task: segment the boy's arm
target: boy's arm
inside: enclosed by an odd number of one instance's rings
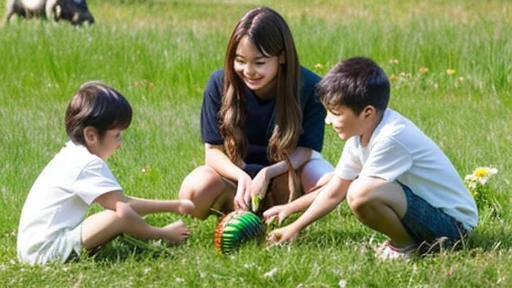
[[[117,190],[115,191],[107,192],[97,197],[94,202],[100,205],[107,210],[111,210],[124,215],[133,220],[138,221],[142,220],[141,215],[129,204],[130,198],[125,196],[121,191]]]
[[[263,216],[267,224],[270,224],[273,220],[277,218],[279,224],[290,215],[299,212],[305,211],[311,204],[317,196],[321,190],[321,189],[308,193],[297,199],[287,204],[274,206],[264,212]]]
[[[195,208],[195,207],[192,201],[184,199],[182,200],[155,200],[139,198],[131,197],[127,197],[128,201],[127,202],[134,211],[138,214],[142,216],[149,214],[156,213],[169,212],[183,214],[190,214]]]
[[[282,243],[293,239],[299,232],[312,223],[334,210],[345,197],[352,180],[345,180],[335,176],[333,176],[327,185],[322,189],[306,211],[294,222],[289,225],[270,232],[269,239],[273,242],[278,243]]]
[[[120,202],[126,203],[128,201],[128,197],[127,197],[119,190],[114,190],[116,191],[111,191],[103,194],[97,197],[94,201],[94,203],[96,203],[100,205],[105,209],[116,211],[116,205],[119,201]]]
[[[94,202],[109,210],[116,211],[118,207],[118,203],[125,203],[136,213],[140,216],[142,216],[153,213],[169,212],[180,213],[190,213],[194,208],[194,204],[189,200],[153,200],[131,197],[125,195],[120,191],[111,191],[96,198]]]

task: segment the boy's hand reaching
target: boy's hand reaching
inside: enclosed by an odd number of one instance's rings
[[[282,205],[278,205],[274,206],[267,210],[263,213],[263,217],[265,221],[266,224],[268,225],[273,221],[277,219],[278,223],[278,225],[281,225],[284,220],[291,214],[288,210],[286,204]]]
[[[271,231],[267,237],[267,246],[271,247],[277,245],[293,241],[296,237],[299,231],[295,231],[295,229],[291,226],[284,226],[286,227],[279,228],[272,231]]]
[[[191,214],[195,210],[195,206],[193,202],[187,199],[183,199],[181,200],[177,200],[180,202],[178,206],[178,213],[183,214]]]

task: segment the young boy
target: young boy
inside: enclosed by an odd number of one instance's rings
[[[408,259],[417,248],[424,243],[431,244],[442,239],[454,244],[464,239],[477,223],[477,209],[474,201],[451,162],[435,143],[410,121],[395,111],[387,108],[390,94],[390,83],[383,70],[370,59],[358,57],[345,60],[335,65],[318,85],[317,93],[328,112],[326,122],[331,125],[341,140],[346,141],[341,157],[336,168],[335,175],[327,185],[315,195],[282,206],[267,210],[264,214],[267,221],[276,217],[281,221],[294,212],[306,210],[304,214],[288,226],[272,231],[269,236],[270,240],[280,243],[293,239],[302,229],[330,212],[346,197],[350,209],[363,224],[387,236],[389,240],[377,250],[378,256],[385,259]]]
[[[138,199],[124,195],[121,187],[106,164],[107,159],[120,147],[122,140],[121,132],[130,126],[132,115],[132,108],[123,95],[101,82],[95,81],[83,84],[68,105],[65,117],[65,124],[69,140],[64,147],[43,170],[33,185],[24,205],[19,225],[17,244],[18,257],[21,262],[32,264],[44,264],[55,261],[65,262],[73,252],[80,256],[82,248],[89,250],[99,247],[123,232],[138,239],[162,239],[177,244],[189,237],[190,231],[180,220],[163,227],[154,227],[147,224],[141,217],[146,214],[160,212],[189,213],[195,208],[189,200],[171,200],[167,201]],[[84,219],[91,203],[99,203],[105,210]]]

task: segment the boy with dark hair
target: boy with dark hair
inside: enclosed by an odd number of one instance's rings
[[[292,213],[305,210],[304,214],[288,226],[270,232],[270,240],[280,243],[293,239],[302,229],[330,212],[345,198],[351,210],[360,221],[368,227],[385,235],[389,238],[377,251],[379,257],[385,259],[407,259],[424,243],[431,244],[442,239],[452,244],[462,241],[476,225],[478,216],[475,202],[453,165],[439,147],[416,126],[403,116],[389,108],[390,83],[383,70],[369,58],[356,57],[344,60],[333,67],[317,86],[318,95],[328,112],[326,122],[331,125],[342,141],[346,141],[342,154],[335,171],[335,175],[326,186],[315,195],[266,211],[264,216],[268,221],[276,217],[281,221]]]
[[[123,233],[139,239],[162,239],[177,245],[189,237],[190,231],[180,220],[163,227],[155,227],[147,224],[141,216],[158,212],[191,213],[195,207],[190,200],[149,200],[130,197],[124,194],[120,185],[108,167],[106,162],[120,146],[122,141],[122,132],[129,127],[132,117],[132,108],[124,96],[104,83],[96,80],[83,84],[68,104],[65,119],[65,124],[69,141],[44,169],[33,185],[24,204],[19,225],[17,243],[18,258],[22,262],[30,264],[45,264],[49,262],[64,262],[74,253],[79,256],[82,249],[94,250]],[[88,208],[94,203],[99,203],[105,210],[85,218]]]

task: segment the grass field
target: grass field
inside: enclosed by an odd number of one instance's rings
[[[512,4],[509,0],[349,1],[324,0],[240,1],[89,0],[88,4],[98,23],[80,30],[63,22],[15,21],[0,31],[0,198],[0,287],[443,287],[512,287],[512,215],[511,211],[512,131]],[[222,256],[213,251],[214,216],[203,222],[183,216],[194,234],[183,246],[158,252],[139,249],[121,239],[115,240],[94,258],[85,257],[78,263],[34,267],[18,264],[16,257],[16,236],[19,217],[26,195],[37,176],[66,140],[63,121],[66,104],[81,83],[93,79],[101,79],[122,92],[135,108],[132,126],[124,133],[124,145],[108,163],[127,194],[147,198],[176,198],[182,179],[195,167],[203,162],[203,149],[200,137],[199,114],[203,90],[210,72],[222,66],[225,47],[233,27],[244,12],[261,4],[274,8],[286,18],[293,32],[302,64],[322,75],[334,64],[344,58],[360,55],[371,57],[383,67],[392,81],[391,107],[412,120],[443,149],[463,177],[479,166],[494,166],[500,171],[488,184],[487,204],[480,207],[480,221],[464,250],[441,254],[410,263],[382,262],[375,258],[372,248],[385,239],[359,223],[344,204],[300,234],[292,245],[267,250],[251,243],[232,256]],[[343,145],[328,126],[323,153],[330,162],[336,165]],[[158,226],[179,218],[174,215],[157,215],[146,219]]]

